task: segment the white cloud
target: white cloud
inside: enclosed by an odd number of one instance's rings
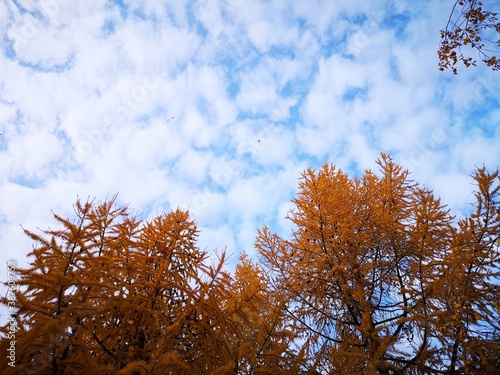
[[[24,138],[19,137],[14,141],[9,142],[8,155],[3,155],[2,159],[8,161],[10,178],[14,180],[23,179],[33,180],[35,182],[52,178],[54,175],[54,170],[58,168],[56,164],[64,157],[64,147],[55,135],[48,133],[27,134]]]
[[[103,199],[119,192],[119,202],[127,203],[147,217],[175,207],[190,208],[203,231],[199,242],[208,248],[228,246],[228,252],[252,251],[255,229],[265,224],[287,233],[291,224],[281,219],[287,211],[301,171],[310,166],[315,168],[328,160],[351,173],[373,166],[379,151],[388,151],[414,172],[412,176],[432,188],[455,207],[470,199],[469,175],[476,164],[495,168],[500,159],[497,73],[481,68],[462,70],[458,76],[437,71],[436,50],[449,7],[442,2],[382,2],[284,1],[203,0],[188,2],[128,1],[123,7],[109,2],[73,2],[57,0],[49,8],[40,9],[42,2],[20,1],[0,4],[0,29],[5,37],[1,45],[0,104],[0,218],[0,246],[8,251],[0,254],[0,261],[15,256],[20,258],[32,248],[17,226],[45,228],[52,224],[50,210],[70,216],[76,196]],[[20,8],[42,15],[37,19]]]

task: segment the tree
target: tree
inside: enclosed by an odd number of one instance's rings
[[[240,257],[240,262],[237,264],[231,290],[231,296],[224,303],[226,313],[240,334],[228,337],[234,359],[234,371],[238,374],[289,374],[298,373],[300,366],[300,362],[293,347],[294,336],[289,321],[284,313],[284,300],[282,294],[271,292],[268,281],[258,265],[252,262],[244,252]]]
[[[494,374],[500,372],[500,266],[499,252],[500,242],[500,188],[498,171],[492,174],[487,173],[484,167],[476,170],[473,176],[478,189],[475,193],[475,210],[469,217],[459,220],[451,235],[450,247],[440,263],[441,279],[436,285],[437,303],[432,319],[435,325],[433,336],[439,343],[441,351],[434,356],[443,364],[448,364],[451,373],[475,373]]]
[[[224,367],[231,359],[225,337],[233,334],[219,303],[221,299],[226,299],[230,280],[229,274],[223,271],[224,252],[216,264],[206,265],[207,253],[196,247],[197,230],[187,211],[178,210],[159,216],[147,223],[140,220],[125,207],[116,208],[113,200],[97,204],[77,201],[75,206],[76,220],[72,221],[53,214],[61,229],[44,231],[42,236],[26,230],[26,234],[35,241],[36,246],[30,255],[33,259],[30,268],[20,270],[19,290],[16,295],[18,308],[17,321],[20,330],[16,334],[16,366],[12,367],[2,363],[1,372],[7,374],[170,374],[181,373],[204,374]],[[3,336],[0,347],[4,350],[10,341]],[[5,336],[7,326],[1,329]]]
[[[441,30],[441,40],[438,52],[439,63],[438,64],[441,71],[445,69],[450,69],[457,75],[457,69],[456,65],[461,60],[466,67],[476,66],[476,62],[475,58],[464,56],[462,49],[464,46],[469,47],[477,52],[480,59],[489,67],[495,71],[500,70],[500,61],[497,56],[500,45],[500,25],[496,13],[482,9],[483,2],[475,0],[456,0],[453,5],[449,19],[445,28]]]
[[[1,374],[115,374],[119,375],[166,374],[263,374],[272,372],[278,374],[294,373],[297,365],[292,344],[294,338],[283,313],[281,296],[269,292],[266,279],[258,266],[242,255],[233,277],[224,270],[225,251],[208,265],[208,253],[196,247],[198,229],[187,211],[177,210],[157,216],[150,221],[140,220],[125,207],[115,207],[115,198],[99,203],[77,201],[74,207],[76,218],[72,220],[53,214],[59,228],[46,230],[41,235],[25,230],[36,245],[30,254],[32,261],[29,268],[19,270],[19,290],[16,294],[17,322],[15,367],[0,362]],[[10,324],[1,328],[0,350],[8,351]],[[3,297],[2,303],[8,304],[9,300]]]
[[[362,176],[352,178],[334,166],[325,163],[319,171],[305,170],[300,181],[294,208],[287,216],[296,225],[290,240],[282,238],[265,227],[258,232],[256,246],[262,263],[254,263],[243,253],[233,275],[224,270],[225,253],[211,257],[196,246],[198,230],[188,211],[177,209],[146,221],[131,213],[128,207],[116,207],[115,198],[101,203],[76,201],[73,220],[53,214],[58,227],[37,233],[24,231],[35,243],[29,268],[19,270],[15,317],[20,331],[15,332],[15,368],[1,360],[1,374],[110,374],[123,375],[168,374],[465,374],[477,373],[492,374],[500,373],[500,175],[479,167],[472,176],[477,186],[474,208],[469,216],[457,220],[430,190],[409,179],[409,172],[381,153],[378,174],[367,169]],[[13,324],[0,327],[0,352],[10,351]],[[12,304],[11,295],[0,302]]]
[[[499,280],[500,188],[498,172],[491,174],[480,168],[473,177],[480,188],[476,195],[476,212],[468,218],[455,222],[449,211],[432,192],[409,179],[409,172],[397,165],[388,155],[382,154],[378,161],[380,176],[368,170],[359,178],[354,178],[326,163],[318,172],[308,169],[302,174],[298,195],[293,201],[296,207],[287,216],[297,226],[289,240],[280,237],[265,227],[258,233],[256,246],[271,277],[275,292],[284,291],[288,299],[287,310],[289,316],[296,324],[296,332],[307,352],[304,368],[324,374],[456,374],[473,372],[498,373],[500,365],[494,358],[500,358],[500,334],[498,302],[500,295],[497,285]]]

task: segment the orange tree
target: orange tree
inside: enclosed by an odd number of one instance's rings
[[[288,216],[296,226],[291,239],[283,239],[264,228],[258,233],[256,246],[264,264],[255,264],[242,255],[233,277],[223,269],[225,252],[209,264],[208,253],[196,247],[197,227],[186,211],[176,210],[143,222],[124,207],[115,207],[114,200],[101,203],[76,201],[74,220],[54,216],[60,228],[45,230],[41,235],[25,231],[35,241],[30,268],[20,270],[16,296],[17,320],[15,367],[0,359],[0,372],[7,374],[289,374],[301,373],[318,374],[431,374],[498,373],[500,369],[499,280],[500,185],[498,171],[490,174],[482,167],[473,174],[477,187],[475,209],[470,216],[457,221],[429,190],[410,180],[408,173],[383,153],[378,161],[380,173],[369,171],[354,179],[327,163],[318,171],[306,170],[302,176],[294,208]],[[0,352],[10,351],[12,324],[0,328]],[[10,295],[1,302],[13,303]]]
[[[260,314],[260,309],[265,307],[265,287],[255,268],[244,260],[236,274],[236,284],[232,286],[232,278],[223,269],[224,253],[213,263],[208,263],[208,254],[196,246],[198,230],[186,211],[176,210],[145,222],[130,213],[127,207],[116,207],[113,200],[99,203],[77,201],[75,208],[76,219],[70,220],[54,215],[60,229],[47,230],[41,235],[25,231],[37,243],[31,254],[31,267],[19,270],[19,290],[16,294],[17,320],[15,367],[5,362],[5,356],[0,362],[0,373],[7,374],[219,374],[236,373],[239,368],[256,368],[269,359],[275,372],[287,364],[289,335],[274,310],[268,307]],[[5,353],[9,347],[11,324],[1,328],[0,349]],[[260,315],[269,319],[261,326]],[[11,301],[4,297],[3,304]]]
[[[265,227],[258,233],[256,246],[271,277],[275,291],[285,291],[288,299],[287,312],[296,325],[296,332],[305,352],[302,370],[324,374],[429,374],[496,373],[500,370],[499,283],[500,189],[498,171],[491,174],[479,168],[473,176],[479,188],[476,194],[476,211],[470,217],[456,221],[431,191],[410,180],[408,171],[397,165],[389,156],[382,154],[378,162],[380,174],[368,170],[359,178],[354,178],[326,163],[318,172],[308,169],[303,173],[294,207],[287,217],[295,224],[291,239],[283,239]]]
[[[300,371],[301,360],[294,349],[293,342],[295,338],[290,322],[284,313],[285,300],[282,294],[271,290],[267,279],[259,266],[251,261],[244,252],[236,268],[230,296],[224,303],[226,315],[232,317],[232,322],[237,325],[240,335],[227,336],[235,360],[233,368],[235,374],[249,374],[294,374]]]

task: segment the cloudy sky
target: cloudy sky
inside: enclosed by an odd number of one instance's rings
[[[459,70],[458,76],[437,70],[438,31],[445,26],[453,1],[213,0],[188,1],[174,0],[93,0],[80,2],[67,0],[6,0],[0,3],[0,278],[6,280],[6,259],[15,258],[22,267],[33,244],[23,235],[21,226],[34,230],[52,225],[51,211],[69,217],[77,196],[102,200],[119,192],[118,201],[149,217],[178,207],[189,208],[201,229],[199,245],[210,250],[227,248],[234,262],[242,249],[252,254],[256,229],[265,224],[287,236],[291,225],[282,218],[290,208],[301,171],[329,161],[354,176],[376,166],[374,161],[382,150],[412,171],[413,177],[434,190],[457,213],[468,209],[473,188],[469,175],[476,165],[494,169],[500,164],[499,74],[482,67]]]

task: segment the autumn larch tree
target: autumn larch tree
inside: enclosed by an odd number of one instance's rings
[[[409,179],[409,172],[396,164],[388,155],[382,154],[378,162],[380,174],[368,170],[360,177],[351,178],[333,165],[325,164],[318,172],[308,169],[303,173],[294,207],[287,217],[296,225],[290,239],[283,239],[265,227],[258,234],[256,246],[271,277],[275,292],[285,291],[288,299],[287,310],[289,317],[296,322],[296,333],[307,352],[302,370],[324,374],[431,374],[500,373],[499,283],[500,187],[498,171],[489,175],[484,169],[478,169],[473,177],[479,189],[476,195],[476,211],[469,217],[456,221],[449,211],[431,191]]]
[[[116,207],[114,199],[100,203],[76,201],[74,220],[54,215],[58,228],[37,233],[25,231],[35,243],[29,268],[20,270],[16,296],[17,320],[15,368],[0,356],[1,374],[111,374],[122,375],[169,374],[457,374],[497,374],[500,370],[500,247],[500,175],[479,167],[473,175],[476,186],[474,211],[467,217],[457,220],[432,192],[409,179],[409,173],[385,154],[378,159],[379,174],[368,170],[360,177],[354,178],[326,163],[319,171],[307,170],[303,173],[294,209],[288,216],[296,226],[289,241],[264,228],[257,235],[256,246],[263,263],[254,263],[242,254],[233,277],[224,269],[225,253],[211,258],[196,246],[198,231],[188,212],[178,209],[145,221],[132,214],[127,207]],[[0,352],[8,352],[12,324],[0,328]],[[0,301],[5,304],[13,303],[10,295]]]
[[[438,54],[439,59],[438,64],[440,70],[450,69],[457,75],[457,64],[460,60],[467,67],[476,66],[476,59],[472,57],[464,55],[463,49],[470,48],[478,54],[479,59],[494,71],[500,70],[500,62],[498,55],[500,52],[500,23],[496,13],[483,8],[483,2],[476,0],[455,0],[448,20],[445,28],[441,30],[441,39]],[[488,6],[498,5],[498,2],[492,1],[486,1]]]
[[[294,348],[295,337],[291,324],[285,313],[285,299],[282,293],[277,293],[271,290],[267,279],[259,266],[251,261],[245,252],[240,257],[240,262],[237,264],[232,284],[230,297],[223,303],[226,314],[237,327],[240,335],[227,336],[234,358],[233,372],[238,375],[267,374],[283,375],[299,373],[301,366],[301,360]]]
[[[16,295],[18,333],[16,332],[16,362],[14,368],[0,359],[0,373],[5,374],[131,374],[236,374],[238,368],[261,368],[267,360],[274,370],[287,359],[282,356],[288,349],[288,337],[281,321],[272,308],[259,309],[267,304],[263,278],[246,260],[237,270],[235,287],[228,272],[223,270],[224,252],[209,263],[208,254],[196,246],[198,231],[187,211],[177,210],[157,216],[150,221],[140,220],[125,207],[116,207],[114,199],[100,203],[76,201],[75,209],[76,219],[72,220],[53,214],[60,229],[48,229],[39,234],[26,230],[27,235],[35,241],[30,268],[20,270],[19,290]],[[0,349],[6,353],[10,340],[6,337],[9,327],[1,328]],[[261,330],[260,317],[267,319]]]
[[[434,327],[433,338],[440,343],[435,346],[441,351],[436,351],[433,360],[450,373],[468,373],[495,374],[500,373],[500,188],[498,171],[490,175],[484,167],[476,170],[473,176],[477,189],[475,193],[475,211],[468,217],[458,220],[457,225],[452,228],[450,244],[445,256],[440,262],[440,280],[434,283],[436,296],[432,321]]]

